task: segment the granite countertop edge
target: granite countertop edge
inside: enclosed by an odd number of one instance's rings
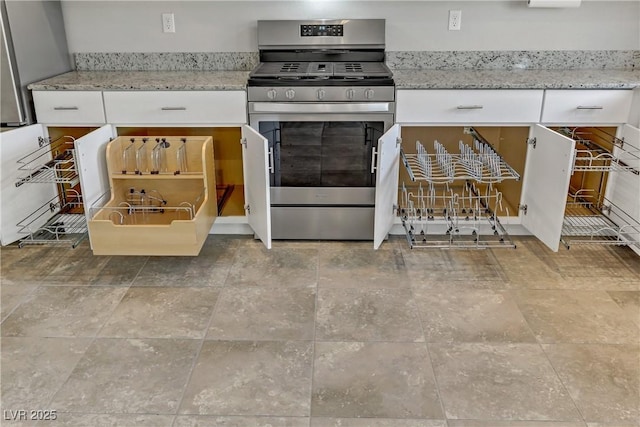
[[[401,89],[629,89],[640,88],[640,70],[582,69],[563,70],[553,69],[503,70],[411,69],[409,70],[393,70],[396,88]],[[114,90],[166,91],[245,90],[249,72],[245,71],[73,71],[27,85],[30,90],[51,91],[107,91]]]

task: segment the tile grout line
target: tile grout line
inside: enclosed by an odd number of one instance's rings
[[[44,285],[40,284],[37,284],[33,289],[29,291],[20,298],[18,303],[12,308],[0,322],[0,334],[1,332],[1,326],[14,312],[38,290]],[[0,289],[2,287],[1,283],[0,285]],[[14,286],[15,285],[8,285],[10,286]],[[21,285],[17,285],[15,286],[20,286]]]
[[[537,337],[534,331],[526,317],[523,313],[520,305],[517,299],[511,290],[507,291],[514,302],[524,320],[527,327],[536,341],[535,343],[542,352],[549,365],[558,379],[564,390],[567,394],[574,406],[577,412],[581,419],[580,420],[586,427],[587,423],[584,416],[564,382],[556,370],[555,366],[552,363],[548,355],[544,349],[542,340]]]
[[[313,335],[311,345],[311,359],[310,376],[309,399],[308,425],[311,427],[312,419],[312,409],[313,401],[315,368],[316,348],[317,322],[319,294],[320,290],[319,284],[320,280],[320,249],[316,249],[316,278],[315,295],[313,315]]]
[[[229,278],[230,272],[238,257],[239,251],[236,244],[233,260],[228,268],[223,282],[223,286],[219,287],[219,291],[214,305],[211,314],[205,327],[203,333],[200,343],[196,351],[184,384],[183,389],[178,402],[171,426],[175,426],[179,415],[180,415],[180,409],[183,404],[187,389],[192,378],[196,366],[201,354],[202,349],[206,340],[207,335],[216,313],[217,308],[221,301],[223,292],[227,287],[227,282]],[[199,413],[197,414],[190,414],[193,415],[203,415]],[[227,244],[225,242],[225,250]]]
[[[441,396],[440,388],[433,364],[433,360],[426,335],[424,327],[423,318],[418,307],[417,308],[415,292],[411,279],[407,278],[409,282],[409,288],[411,296],[413,302],[416,307],[416,312],[422,333],[424,341],[424,347],[428,358],[429,366],[431,372],[433,376],[434,380],[436,395],[438,399],[440,408],[442,412],[442,418],[446,426],[449,425],[444,402]],[[404,254],[401,250],[401,254],[404,260]],[[406,263],[405,264],[405,268],[407,268]]]
[[[538,346],[539,346],[551,368],[558,379],[563,388],[569,397],[582,421],[587,426],[587,422],[584,415],[578,406],[575,400],[569,391],[567,387],[562,379],[558,373],[555,366],[554,366],[549,357],[542,344],[538,342]],[[565,344],[564,342],[560,344]]]
[[[61,381],[60,387],[58,387],[54,393],[52,393],[51,397],[48,402],[48,407],[52,407],[51,406],[57,395],[69,381],[73,373],[78,366],[81,361],[85,357],[88,350],[95,342],[98,338],[100,333],[115,311],[120,304],[130,288],[131,284],[130,283],[126,290],[122,294],[122,295],[111,311],[93,337],[81,356],[73,367],[64,381]],[[90,285],[82,288],[91,289]],[[142,269],[142,266],[136,275],[136,278],[139,273]],[[121,290],[121,287],[116,288]],[[131,283],[136,279],[134,278]]]

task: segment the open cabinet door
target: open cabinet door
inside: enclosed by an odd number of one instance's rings
[[[28,176],[31,172],[17,169],[20,167],[19,160],[41,148],[41,143],[47,135],[44,126],[35,124],[0,133],[0,243],[5,246],[21,239],[25,234],[21,233],[18,223],[56,197],[58,193],[55,183],[26,183],[16,186],[19,179]],[[32,225],[36,229],[47,221],[48,217],[44,216],[36,220]],[[48,159],[39,159],[44,161],[51,160],[50,153]]]
[[[523,226],[556,253],[559,247],[570,179],[572,173],[575,141],[540,125],[534,125],[530,136],[535,139],[535,144],[529,144],[526,161],[523,185],[522,204],[526,209],[522,216],[522,222]]]
[[[401,143],[400,136],[400,126],[396,124],[387,131],[378,141],[376,171],[375,211],[374,224],[374,249],[378,249],[386,237],[394,223],[396,217],[395,213],[398,197],[399,168]]]
[[[632,241],[637,241],[640,237],[640,227],[636,224],[640,224],[640,175],[630,171],[621,171],[609,174],[606,197],[613,205],[608,215],[614,223],[621,227],[621,236]],[[620,128],[619,138],[623,140],[623,151],[615,146],[613,152],[614,156],[637,171],[640,171],[640,129],[629,125],[625,125]],[[630,245],[635,252],[640,254],[640,247],[636,245]]]
[[[268,140],[245,124],[242,129],[242,149],[245,198],[245,209],[249,224],[258,238],[263,242],[267,249],[271,249],[271,225],[269,163]]]
[[[76,140],[74,145],[76,154],[76,165],[80,179],[81,191],[87,224],[91,217],[91,209],[99,200],[104,195],[106,195],[105,202],[109,201],[109,182],[106,158],[106,149],[109,142],[118,135],[113,125],[105,125]],[[90,242],[91,244],[91,235],[89,235]]]

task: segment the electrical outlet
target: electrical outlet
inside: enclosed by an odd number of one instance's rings
[[[163,32],[166,33],[175,33],[175,27],[174,14],[172,13],[163,13],[162,16],[162,24]]]
[[[461,17],[462,11],[460,10],[450,10],[449,13],[449,25],[448,29],[451,30],[460,30],[461,28]]]

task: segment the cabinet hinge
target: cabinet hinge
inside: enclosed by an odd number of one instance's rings
[[[535,150],[537,141],[535,137],[533,138],[528,138],[526,142],[528,145],[532,145]]]
[[[251,205],[248,204],[244,205],[244,209],[247,215],[251,214],[250,213],[250,206]]]
[[[247,142],[246,138],[241,138],[240,142],[241,144],[242,145],[246,147],[247,143]]]
[[[525,215],[527,214],[528,206],[528,205],[524,204],[526,205],[520,205],[519,204],[518,209],[523,212],[524,216]]]
[[[401,145],[402,141],[402,138],[401,137],[397,137],[396,140],[396,146],[397,146]]]
[[[46,145],[50,144],[51,138],[49,137],[42,137],[40,136],[36,139],[38,139],[38,144],[39,148],[40,148]]]

